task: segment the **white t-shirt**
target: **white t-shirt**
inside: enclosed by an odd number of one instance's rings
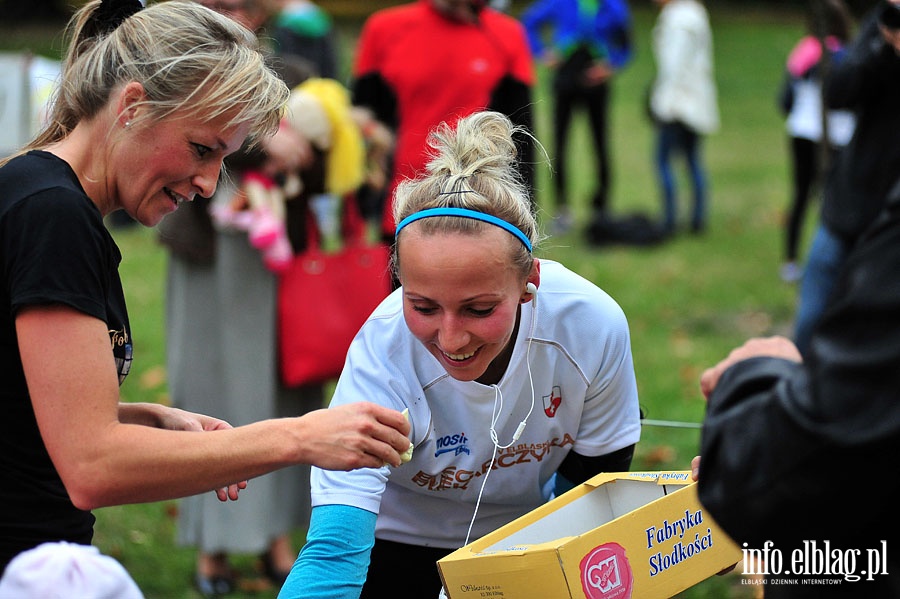
[[[495,404],[498,415],[495,428],[499,445],[509,445],[515,430],[534,404],[522,436],[507,449],[499,449],[484,491],[470,540],[474,540],[546,502],[551,497],[554,474],[570,449],[586,456],[604,455],[637,443],[640,435],[639,406],[626,317],[616,302],[595,285],[557,263],[542,260],[536,311],[534,301],[523,304],[519,330],[508,368],[497,387],[455,380],[408,330],[403,317],[402,290],[395,291],[374,312],[351,345],[346,364],[335,391],[332,406],[366,400],[398,409],[408,408],[415,447],[412,461],[401,466],[340,472],[312,469],[312,505],[344,504],[377,513],[376,538],[424,546],[454,548],[462,545],[494,451],[490,430]]]
[[[793,106],[786,122],[787,132],[793,137],[802,138],[817,142],[822,140],[823,126],[821,113],[822,107],[821,84],[816,80],[801,79],[793,82],[794,92]],[[843,146],[847,144],[852,136],[855,126],[855,115],[849,110],[829,110],[828,115],[828,130],[830,143],[835,146]]]
[[[650,100],[652,113],[664,122],[679,121],[699,134],[709,134],[718,130],[720,124],[714,67],[713,41],[707,12],[703,4],[694,0],[673,0],[662,7],[653,30],[653,48],[657,71]]]

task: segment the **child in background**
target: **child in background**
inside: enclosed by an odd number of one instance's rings
[[[854,115],[848,110],[829,110],[826,125],[828,137],[827,152],[823,153],[821,145],[824,134],[822,112],[822,82],[827,65],[841,59],[851,34],[851,19],[849,11],[841,0],[827,0],[820,3],[821,10],[808,14],[808,33],[799,40],[787,58],[784,80],[779,97],[779,105],[785,117],[791,152],[792,186],[790,209],[786,225],[784,262],[780,270],[781,279],[786,282],[795,282],[801,277],[802,269],[798,263],[799,248],[802,228],[813,187],[821,183],[822,175],[832,164],[836,154],[849,140],[852,135],[855,123]],[[820,38],[825,40],[825,53]]]

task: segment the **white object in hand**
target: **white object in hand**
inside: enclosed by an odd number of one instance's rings
[[[411,441],[408,448],[401,456],[401,462],[405,463],[409,462],[412,458],[414,449],[414,445]],[[407,407],[402,412],[402,414],[407,420],[409,423],[409,412]]]

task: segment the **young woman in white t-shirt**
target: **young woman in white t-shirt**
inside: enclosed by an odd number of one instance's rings
[[[548,499],[599,472],[628,470],[640,430],[638,399],[626,316],[603,290],[557,263],[536,258],[532,247],[539,237],[528,194],[517,175],[513,123],[497,112],[479,112],[433,131],[430,140],[434,155],[423,177],[402,183],[395,196],[396,240],[393,267],[401,286],[376,309],[352,343],[331,407],[363,399],[409,412],[413,458],[403,465],[341,474],[312,469],[313,514],[307,541],[279,597],[349,598],[391,596],[437,597],[442,588],[435,562],[450,552],[543,504]]]

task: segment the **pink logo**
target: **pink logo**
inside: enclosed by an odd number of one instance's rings
[[[632,572],[623,547],[615,543],[608,543],[595,548],[582,559],[580,563],[581,580],[584,596],[588,599],[630,599],[632,594],[633,579]]]

